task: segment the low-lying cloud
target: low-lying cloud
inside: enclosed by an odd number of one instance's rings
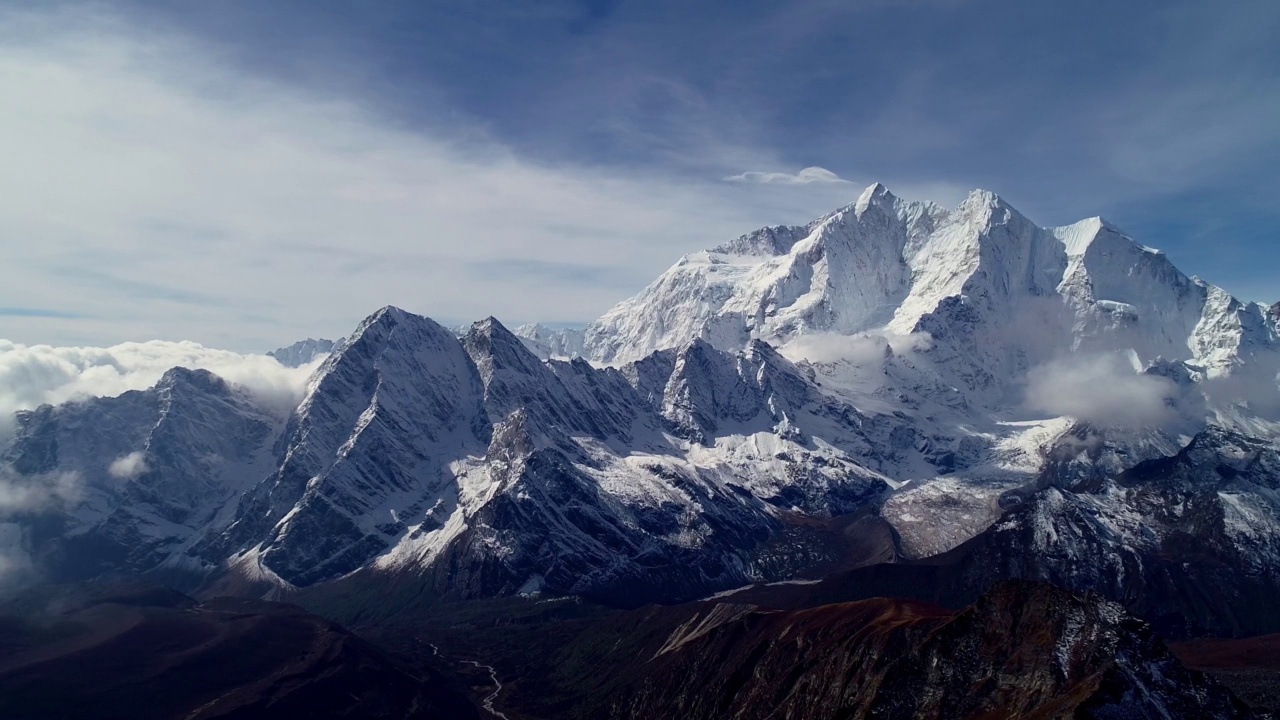
[[[811,166],[802,169],[797,173],[749,171],[726,177],[724,181],[766,184],[789,185],[826,184],[847,184],[852,182],[842,178],[834,172],[818,166]]]
[[[1122,355],[1113,353],[1061,358],[1032,369],[1027,376],[1025,402],[1029,410],[1073,417],[1081,421],[1104,427],[1124,428],[1162,427],[1178,419],[1175,402],[1181,393],[1179,387],[1168,378],[1137,372],[1130,361]]]
[[[30,580],[36,570],[31,554],[28,524],[22,521],[23,517],[55,508],[79,498],[83,486],[80,474],[73,472],[60,472],[18,476],[8,466],[0,465],[0,594],[6,593]]]
[[[10,522],[0,522],[0,594],[4,594],[17,585],[22,577],[32,571],[32,566],[27,539],[27,530],[21,524]]]
[[[148,470],[145,453],[141,451],[134,451],[115,460],[108,466],[108,472],[111,477],[121,480],[130,480],[138,477]]]
[[[61,472],[19,476],[6,466],[0,466],[0,519],[16,513],[38,512],[60,503],[72,501],[79,497],[82,487],[80,474],[73,472]]]
[[[1277,358],[1271,356],[1269,363],[1261,358],[1255,358],[1255,364],[1235,369],[1234,374],[1211,378],[1203,383],[1205,393],[1212,407],[1223,412],[1234,406],[1248,407],[1248,414],[1274,422],[1280,422],[1280,369]]]
[[[307,379],[321,359],[297,368],[288,368],[266,355],[244,354],[204,347],[196,343],[159,341],[124,343],[106,348],[78,347],[27,346],[0,339],[0,416],[10,423],[14,411],[86,397],[119,395],[130,390],[141,390],[153,386],[167,370],[176,367],[209,370],[231,383],[249,390],[266,409],[285,413],[296,406],[304,391]]]

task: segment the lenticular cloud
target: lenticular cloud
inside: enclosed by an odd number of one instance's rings
[[[115,396],[127,391],[145,389],[154,385],[167,370],[177,366],[208,370],[256,394],[263,404],[273,409],[289,410],[300,400],[308,376],[319,361],[296,368],[288,368],[266,355],[243,354],[208,348],[196,343],[159,341],[122,343],[108,348],[27,346],[0,339],[0,417],[8,418],[14,411],[91,396]]]

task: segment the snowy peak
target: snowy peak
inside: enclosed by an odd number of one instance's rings
[[[910,290],[898,305],[889,329],[904,334],[921,330],[920,322],[944,306],[944,300],[961,297],[980,314],[994,316],[1008,313],[1025,299],[1049,295],[1059,280],[1065,260],[1060,246],[1042,231],[995,194],[985,191],[974,191],[956,210],[940,214],[906,260],[912,271]],[[840,282],[857,283],[857,276],[843,276]]]
[[[1134,352],[1142,366],[1163,359],[1191,362],[1222,375],[1244,358],[1265,356],[1277,349],[1275,314],[1237,302],[1216,288],[1187,277],[1164,254],[1141,245],[1099,216],[1060,228],[1039,228],[995,193],[976,189],[955,209],[898,199],[882,185],[874,184],[853,203],[801,227],[768,227],[706,252],[689,254],[636,296],[617,305],[586,328],[582,355],[598,362],[634,362],[658,350],[678,349],[697,337],[720,350],[736,352],[756,338],[780,347],[799,335],[883,333],[899,336],[928,333],[938,338],[928,353],[947,384],[978,391],[993,402],[1004,402],[1019,377],[1031,367],[1068,352]]]
[[[492,316],[474,324],[462,339],[463,344],[487,384],[491,383],[496,373],[506,371],[527,374],[538,372],[542,365],[541,360],[527,348],[525,343]]]
[[[304,417],[318,411],[317,403],[339,403],[343,408],[328,407],[337,417],[324,417],[325,427],[344,434],[354,425],[355,417],[367,410],[371,401],[397,402],[401,388],[414,396],[425,394],[432,401],[422,409],[444,423],[467,422],[474,413],[476,396],[473,365],[452,332],[430,319],[388,306],[365,319],[325,362],[313,377],[310,390],[298,413]],[[332,423],[338,416],[343,420]]]
[[[1103,243],[1111,251],[1117,250],[1119,245],[1125,244],[1140,247],[1117,227],[1100,216],[1094,216],[1070,225],[1048,229],[1063,242],[1068,257],[1073,258],[1081,257],[1097,242]],[[1158,251],[1147,248],[1141,248],[1151,253],[1158,253]]]
[[[736,373],[732,356],[716,349],[701,339],[696,339],[680,349],[676,356],[674,368],[664,392],[663,414],[685,436],[694,441],[705,443],[715,436],[722,422],[746,422],[759,412],[758,400]]]
[[[287,367],[298,367],[308,364],[333,351],[335,344],[332,340],[308,338],[285,347],[279,348],[266,354],[274,358],[283,365]]]
[[[717,349],[701,339],[696,339],[677,351],[664,389],[662,414],[675,428],[680,435],[694,442],[708,444],[719,434],[734,433],[775,432],[786,437],[796,437],[794,422],[799,409],[814,400],[810,383],[793,364],[764,342],[753,340],[739,353],[729,353]]]
[[[191,369],[179,366],[166,371],[156,385],[157,390],[165,393],[182,392],[186,390],[205,393],[224,394],[228,392],[228,386],[223,379],[205,369]]]
[[[305,584],[354,570],[385,550],[406,528],[398,513],[410,518],[436,506],[449,491],[449,462],[481,451],[488,443],[490,426],[484,410],[482,383],[475,365],[453,333],[430,319],[387,306],[367,318],[315,372],[308,395],[289,424],[278,469],[242,499],[232,528],[204,550],[209,558],[252,551],[265,571],[290,583]]]
[[[1055,257],[1051,239],[995,195],[976,191],[954,212],[932,204],[901,201],[878,183],[867,189],[855,203],[827,215],[804,228],[767,228],[706,253],[688,255],[636,297],[617,306],[587,328],[584,351],[589,358],[607,362],[637,360],[655,350],[673,348],[697,336],[722,349],[739,349],[753,336],[780,345],[798,334],[814,332],[855,333],[887,325],[905,334],[946,298],[972,292],[980,298],[1030,287],[1031,294],[1042,294],[1058,283],[1065,260]],[[989,280],[970,283],[975,276]]]
[[[67,536],[29,535],[21,549],[37,559],[51,577],[76,579],[88,574],[146,571],[178,560],[194,538],[203,533],[220,531],[231,519],[227,507],[270,467],[264,462],[280,423],[254,404],[251,397],[206,371],[174,368],[149,390],[127,392],[115,397],[91,398],[19,414],[16,437],[4,454],[0,473],[15,472],[22,484],[40,488],[29,510],[55,512]]]
[[[854,204],[855,211],[859,214],[864,213],[871,205],[890,206],[897,200],[882,183],[876,182],[863,191]]]
[[[515,412],[522,412],[522,422],[536,437],[553,438],[564,432],[583,434],[602,439],[618,436],[627,436],[638,402],[631,387],[619,375],[597,371],[584,361],[544,361],[532,352],[522,340],[492,317],[474,325],[461,341],[483,380],[486,413],[493,424],[504,422]]]
[[[371,332],[376,335],[389,333],[400,324],[405,322],[421,324],[437,325],[428,318],[415,315],[397,307],[389,305],[379,309],[364,319],[348,339],[346,344],[350,344],[355,340],[363,337]]]
[[[544,360],[553,358],[570,359],[582,355],[584,335],[580,328],[552,328],[539,323],[520,325],[513,331],[535,355]],[[466,335],[464,330],[460,335]]]

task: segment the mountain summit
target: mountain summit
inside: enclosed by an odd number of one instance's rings
[[[1162,253],[1143,246],[1098,217],[1060,228],[1039,228],[995,194],[977,189],[955,209],[901,200],[878,183],[866,189],[855,202],[802,227],[769,227],[709,250],[685,256],[640,293],[614,307],[586,328],[583,355],[599,362],[629,362],[700,337],[722,349],[741,348],[752,337],[780,346],[803,334],[885,332],[901,335],[923,332],[981,343],[953,349],[958,378],[1009,377],[1036,359],[1071,351],[1134,351],[1143,365],[1160,358],[1191,363],[1212,374],[1228,374],[1244,355],[1276,351],[1275,329],[1264,306],[1238,301],[1219,288],[1183,275]]]

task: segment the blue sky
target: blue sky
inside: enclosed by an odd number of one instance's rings
[[[362,315],[389,302],[454,323],[493,314],[506,321],[584,322],[633,292],[681,255],[766,224],[799,223],[851,201],[863,186],[879,179],[898,195],[953,204],[975,186],[994,190],[1043,226],[1103,214],[1146,244],[1164,249],[1179,266],[1252,301],[1280,301],[1280,273],[1271,259],[1280,233],[1280,2],[971,2],[963,0],[878,0],[835,2],[325,2],[293,0],[150,3],[44,3],[0,9],[0,88],[10,99],[0,121],[0,148],[9,158],[0,178],[0,246],[9,259],[0,274],[0,336],[19,342],[104,343],[161,336],[250,351],[305,336],[344,334]],[[783,182],[808,166],[827,169],[800,182]]]

